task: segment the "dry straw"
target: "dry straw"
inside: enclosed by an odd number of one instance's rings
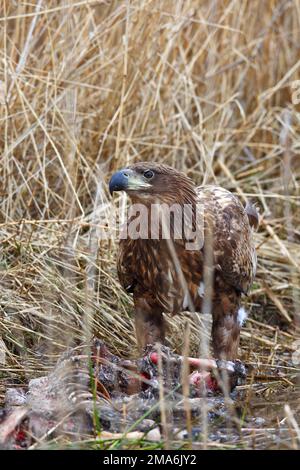
[[[262,222],[255,239],[258,251],[258,276],[246,304],[251,316],[242,333],[241,352],[244,360],[255,365],[254,383],[263,394],[293,387],[297,370],[291,359],[299,333],[300,296],[300,156],[300,108],[293,94],[300,71],[300,0],[277,1],[195,0],[48,1],[24,2],[2,0],[0,10],[0,124],[1,128],[0,249],[0,401],[4,396],[6,387],[14,381],[26,384],[29,378],[44,374],[66,347],[75,345],[95,334],[106,341],[115,353],[130,355],[135,342],[133,337],[132,300],[122,290],[115,275],[116,240],[97,240],[98,208],[109,201],[107,182],[112,172],[132,161],[147,160],[168,163],[187,173],[198,183],[217,183],[237,193],[243,201],[251,200],[259,206]],[[181,353],[185,319],[181,316],[171,320],[170,342]],[[294,433],[293,446],[299,437],[294,404],[284,411]],[[197,346],[199,323],[192,320],[189,343],[192,349]],[[272,381],[262,379],[276,368],[282,372]]]

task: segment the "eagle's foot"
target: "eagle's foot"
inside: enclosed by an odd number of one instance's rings
[[[170,349],[165,346],[161,346],[161,355],[162,361],[167,360],[173,362],[177,362],[183,365],[185,360],[190,369],[207,370],[211,370],[217,368],[217,362],[213,359],[206,359],[183,356],[176,354],[170,352]],[[148,346],[145,350],[145,355],[149,354],[149,358],[153,364],[158,365],[159,361],[159,354],[153,346]]]
[[[152,365],[152,371],[154,366],[159,366],[160,359],[163,370],[165,364],[176,366],[181,369],[185,362],[189,367],[190,371],[194,371],[189,376],[189,384],[199,390],[200,395],[211,392],[215,393],[220,391],[230,393],[236,386],[244,383],[246,376],[246,369],[243,363],[239,360],[233,361],[206,359],[190,357],[186,357],[171,353],[170,349],[162,345],[158,353],[155,347],[149,345],[145,350],[144,360],[147,359],[147,363]]]
[[[216,360],[217,368],[213,372],[213,379],[217,382],[219,389],[224,392],[231,392],[236,386],[241,385],[245,382],[246,376],[246,367],[242,362],[238,360],[232,361],[218,359]]]
[[[243,363],[239,360],[233,361],[229,361],[218,359],[215,361],[216,367],[211,368],[210,372],[204,371],[200,372],[196,370],[190,377],[191,384],[203,390],[203,385],[205,382],[206,391],[215,393],[219,392],[223,392],[224,394],[232,392],[236,386],[241,385],[245,382],[246,376],[246,369]]]

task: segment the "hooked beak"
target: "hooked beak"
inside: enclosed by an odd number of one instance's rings
[[[124,169],[117,171],[119,172],[114,173],[110,180],[109,185],[109,190],[111,195],[116,191],[131,191],[143,189],[151,187],[151,185],[144,180],[143,176],[130,169]]]

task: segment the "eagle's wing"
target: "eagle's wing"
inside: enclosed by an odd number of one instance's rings
[[[256,269],[256,256],[255,249],[252,237],[252,231],[246,211],[236,196],[230,192],[220,187],[214,186],[200,186],[197,189],[198,204],[203,205],[205,223],[203,228],[212,227],[213,233],[213,246],[215,269],[218,271],[225,281],[240,291],[246,293],[249,291],[255,275]]]

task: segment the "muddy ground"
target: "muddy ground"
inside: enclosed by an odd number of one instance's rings
[[[257,447],[278,448],[283,441],[289,442],[290,436],[285,416],[279,422],[277,410],[282,408],[282,397],[277,397],[269,403],[256,396],[249,406],[246,371],[240,362],[215,364],[215,361],[203,361],[193,358],[183,358],[166,347],[158,348],[149,347],[142,358],[135,360],[123,359],[111,353],[102,341],[95,339],[90,347],[70,350],[61,357],[49,375],[30,380],[26,388],[11,387],[6,390],[5,403],[0,412],[0,441],[2,448],[17,449],[80,446],[96,448],[129,448],[133,445],[175,448],[232,447],[242,448]],[[278,377],[278,371],[274,370],[273,378]],[[249,376],[251,366],[246,370]]]

